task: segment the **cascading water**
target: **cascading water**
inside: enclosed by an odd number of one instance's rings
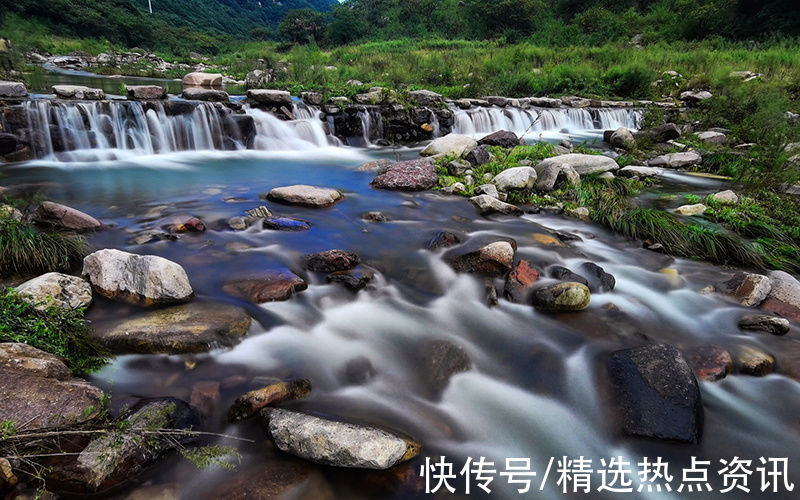
[[[507,130],[512,131],[530,141],[566,138],[589,140],[598,138],[604,130],[622,127],[638,130],[641,119],[641,112],[637,110],[601,108],[597,109],[575,108],[563,108],[559,109],[539,108],[523,109],[519,108],[479,107],[466,110],[454,109],[455,121],[453,132],[477,137],[481,137],[499,130]]]

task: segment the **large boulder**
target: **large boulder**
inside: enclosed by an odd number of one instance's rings
[[[546,159],[539,163],[536,167],[537,174],[549,167],[553,165],[560,166],[568,166],[575,170],[581,176],[595,174],[618,170],[620,168],[616,161],[606,156],[574,153],[571,153]]]
[[[507,203],[501,201],[495,197],[486,194],[470,197],[470,202],[474,204],[480,211],[484,215],[499,213],[509,215],[522,215],[523,211],[517,206]]]
[[[236,399],[229,410],[228,417],[229,421],[234,422],[247,419],[256,416],[265,407],[278,405],[284,402],[303,398],[309,395],[311,391],[311,383],[305,379],[294,379],[286,381],[278,381],[261,388],[247,392]]]
[[[525,166],[510,168],[501,172],[494,177],[492,181],[500,191],[519,190],[525,190],[533,188],[537,179],[537,175],[536,171],[533,167]]]
[[[786,318],[793,322],[800,323],[800,282],[791,275],[782,271],[774,271],[768,274],[771,284],[771,288],[767,296],[766,300],[762,303],[761,308],[772,313],[777,314]]]
[[[252,89],[247,91],[247,98],[260,105],[275,107],[285,106],[292,107],[292,100],[291,95],[288,91],[268,89]]]
[[[304,91],[299,95],[305,104],[312,106],[321,106],[323,103],[323,95],[318,92]]]
[[[46,428],[65,427],[92,421],[100,415],[102,408],[102,391],[84,380],[72,378],[69,368],[57,357],[25,344],[9,343],[1,343],[0,348],[0,422],[13,422],[27,432]]]
[[[217,74],[198,72],[195,72],[184,75],[182,82],[184,87],[210,87],[221,88],[223,83],[223,78],[221,74]]]
[[[479,145],[496,146],[508,148],[512,148],[521,144],[520,138],[513,132],[505,130],[500,130],[481,138],[478,142]]]
[[[544,165],[539,165],[535,168],[537,175],[537,179],[535,183],[536,190],[548,192],[564,185],[580,185],[580,176],[576,170],[568,164],[560,164],[556,162],[552,162]]]
[[[635,141],[634,137],[632,133],[628,128],[621,127],[612,132],[609,142],[613,147],[625,149],[631,149],[635,145]]]
[[[339,191],[335,189],[306,185],[294,185],[274,188],[266,195],[268,200],[293,205],[298,205],[310,207],[326,207],[334,205],[344,198],[343,194]]]
[[[179,265],[164,258],[152,255],[138,255],[112,249],[104,249],[91,254],[84,259],[82,274],[92,285],[95,292],[110,299],[120,300],[134,304],[146,306],[181,303],[190,301],[194,294],[185,270]]]
[[[261,412],[268,424],[269,433],[279,449],[314,462],[340,467],[368,469],[386,469],[415,457],[421,450],[420,444],[378,428],[335,421],[296,412],[274,408],[266,408]]]
[[[21,82],[4,81],[0,81],[0,98],[22,99],[28,97],[28,92],[26,86]]]
[[[515,253],[515,249],[513,245],[506,241],[497,241],[484,246],[473,252],[450,258],[449,263],[457,272],[485,274],[488,275],[499,275],[503,274],[510,269],[513,263]]]
[[[589,288],[584,284],[576,282],[565,282],[546,286],[534,290],[532,297],[533,305],[538,309],[548,312],[567,312],[583,310],[589,305],[591,296]]]
[[[257,274],[231,278],[225,282],[223,289],[226,293],[258,304],[275,301],[284,301],[289,299],[293,294],[307,289],[307,284],[304,280],[288,270],[274,270]]]
[[[464,160],[473,166],[483,165],[490,162],[494,156],[488,151],[488,146],[484,145],[479,145],[471,150],[464,156]]]
[[[92,292],[91,285],[81,278],[55,272],[50,272],[19,285],[16,289],[20,297],[32,304],[39,310],[44,310],[51,306],[55,306],[64,309],[73,309],[86,308],[92,303]]]
[[[65,99],[90,100],[101,100],[105,99],[105,94],[102,89],[89,88],[84,86],[70,85],[54,85],[52,88],[53,92],[58,98]]]
[[[210,102],[228,102],[230,99],[228,93],[222,90],[194,87],[188,87],[183,90],[182,95],[183,99]]]
[[[625,432],[633,435],[695,443],[700,442],[703,426],[703,411],[700,392],[694,373],[678,349],[670,345],[661,344],[622,350],[612,354],[609,364],[609,372],[616,389],[616,400],[622,410],[622,425]]]
[[[698,153],[689,151],[690,152],[682,152],[663,155],[655,158],[648,161],[648,166],[655,167],[678,169],[697,165],[702,162],[702,158]]]
[[[34,212],[32,218],[34,222],[59,228],[82,232],[98,230],[102,228],[102,223],[93,217],[78,210],[55,202],[45,201],[40,204]]]
[[[409,191],[422,191],[432,189],[438,182],[438,177],[435,166],[429,160],[412,160],[393,164],[387,168],[386,172],[374,178],[370,184],[375,188],[379,189]]]
[[[423,156],[446,155],[464,156],[479,144],[474,139],[469,136],[452,133],[435,139],[420,153]]]
[[[417,90],[409,92],[409,99],[419,105],[429,107],[441,105],[443,103],[443,99],[442,95],[428,90]]]
[[[762,303],[770,293],[773,285],[770,279],[766,276],[754,273],[738,272],[732,278],[721,285],[721,291],[735,298],[738,302],[747,307],[756,307]]]
[[[166,89],[163,87],[155,85],[134,85],[126,87],[127,95],[128,99],[141,100],[148,100],[167,99],[167,94]]]
[[[677,125],[673,123],[668,123],[648,129],[641,130],[634,133],[634,138],[638,139],[643,138],[649,139],[653,142],[665,142],[677,139],[681,137],[681,132]]]
[[[172,354],[205,352],[220,346],[229,347],[236,344],[240,338],[246,334],[251,324],[251,318],[244,309],[223,303],[194,303],[157,309],[121,321],[107,328],[94,328],[91,335],[99,343],[107,347],[112,353],[119,354],[139,353],[148,354]]]

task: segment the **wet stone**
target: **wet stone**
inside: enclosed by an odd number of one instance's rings
[[[267,271],[261,274],[234,278],[227,281],[223,287],[224,291],[229,294],[258,304],[267,302],[288,300],[293,294],[307,289],[307,283],[301,278],[287,270]]]
[[[335,283],[340,283],[352,292],[357,292],[366,288],[371,283],[374,278],[374,274],[370,271],[366,270],[359,270],[356,269],[348,271],[340,271],[329,274],[326,279],[328,282]]]
[[[311,391],[311,383],[305,379],[296,379],[294,380],[282,381],[274,383],[259,389],[251,391],[237,398],[232,405],[229,411],[228,416],[229,421],[234,422],[251,418],[257,415],[259,411],[268,406],[276,405],[284,402],[303,398],[309,395]]]
[[[588,287],[581,283],[573,282],[564,282],[535,289],[532,295],[532,304],[538,309],[548,312],[567,312],[583,310],[589,305],[591,296]]]
[[[734,275],[730,280],[721,285],[722,290],[733,297],[743,305],[749,307],[755,307],[762,303],[768,296],[772,288],[772,284],[769,278],[765,276],[753,273],[739,272]]]
[[[426,247],[430,250],[435,250],[441,248],[445,248],[450,247],[456,245],[461,241],[459,237],[451,232],[445,231],[440,231],[429,241]]]
[[[444,389],[453,375],[467,371],[471,368],[472,363],[468,354],[463,348],[445,340],[427,341],[419,346],[418,353],[420,361],[421,373],[425,381],[432,390],[437,391]]]
[[[719,346],[713,345],[701,345],[690,350],[686,355],[689,363],[698,379],[711,382],[721,380],[731,373],[733,368],[733,361],[729,352]]]
[[[533,290],[533,285],[539,280],[539,273],[528,260],[521,260],[510,272],[506,279],[504,290],[504,296],[512,302],[523,304],[530,302],[530,296]]]
[[[362,385],[367,383],[374,378],[377,372],[369,359],[363,356],[360,356],[347,361],[339,372],[338,377],[341,382],[346,385]]]
[[[498,241],[487,245],[475,251],[449,259],[449,262],[452,268],[459,272],[484,274],[487,275],[501,275],[510,269],[513,263],[515,249],[510,242],[503,241]]]
[[[322,252],[309,254],[304,257],[305,266],[309,271],[330,273],[340,271],[347,271],[357,266],[360,262],[360,258],[356,253],[335,249]]]
[[[289,231],[300,231],[309,230],[311,227],[309,223],[303,220],[286,217],[269,217],[264,219],[263,224],[263,228],[268,230]]]
[[[592,262],[581,263],[582,276],[586,276],[588,278],[590,291],[595,292],[605,292],[613,290],[616,284],[616,280],[612,274],[606,272],[603,268]]]
[[[769,315],[759,315],[748,315],[741,318],[738,324],[739,328],[743,330],[761,333],[767,333],[778,336],[786,335],[790,330],[790,324],[787,319]]]
[[[760,349],[748,346],[742,346],[735,352],[735,362],[738,372],[747,375],[759,377],[769,375],[775,371],[775,361],[774,357]]]
[[[548,270],[548,274],[551,278],[566,282],[574,282],[582,284],[588,287],[590,282],[582,276],[563,266],[555,265],[557,266],[551,266]]]

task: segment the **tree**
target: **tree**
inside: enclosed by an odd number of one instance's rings
[[[280,38],[288,42],[295,44],[304,44],[313,40],[314,42],[321,40],[325,32],[325,15],[311,9],[296,9],[288,11],[280,23],[278,33]]]

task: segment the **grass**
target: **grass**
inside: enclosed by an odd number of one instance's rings
[[[85,374],[99,369],[106,361],[109,354],[89,337],[89,327],[83,316],[83,309],[75,310],[63,309],[53,306],[44,311],[37,310],[34,306],[19,297],[15,290],[9,288],[0,292],[0,342],[24,343],[60,357],[75,374]]]
[[[27,222],[15,220],[9,216],[3,214],[0,218],[0,276],[39,274],[54,271],[69,271],[80,265],[84,257],[89,251],[89,247],[82,238],[66,234],[54,232],[42,232]]]

